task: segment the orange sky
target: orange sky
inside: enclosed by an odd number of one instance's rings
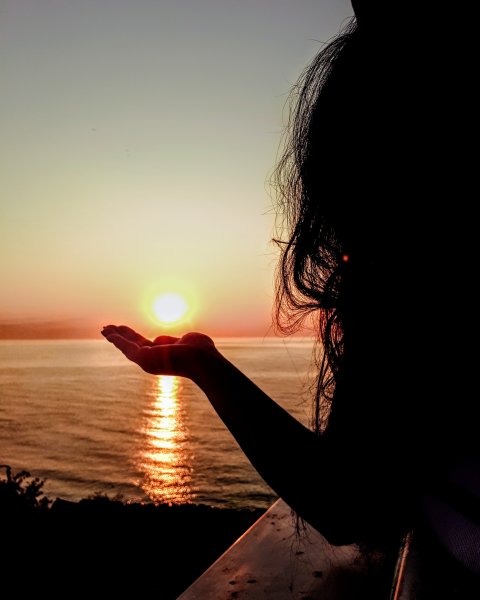
[[[159,328],[150,319],[148,302],[157,292],[170,291],[187,295],[192,307],[191,319],[174,333],[191,327],[215,335],[272,335],[273,276],[277,253],[270,241],[273,231],[272,200],[266,184],[275,162],[281,136],[285,98],[302,69],[352,11],[349,2],[337,0],[318,2],[201,0],[197,2],[106,0],[94,2],[36,0],[3,0],[0,24],[0,253],[0,337],[94,337],[102,324],[124,322],[152,333]]]

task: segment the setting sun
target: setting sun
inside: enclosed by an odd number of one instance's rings
[[[178,322],[188,313],[189,307],[185,298],[175,293],[165,293],[155,298],[152,305],[152,311],[158,321],[163,324],[172,324]]]

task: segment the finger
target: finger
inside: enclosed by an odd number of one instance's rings
[[[103,335],[106,337],[111,334],[114,333],[116,333],[117,329],[117,326],[115,325],[110,324],[108,325],[103,327],[101,333]]]
[[[128,340],[133,342],[141,346],[148,345],[152,345],[152,341],[146,338],[131,328],[124,325],[120,325],[117,329],[119,334]]]
[[[128,358],[134,362],[137,362],[140,348],[139,345],[131,341],[116,333],[111,333],[105,337],[106,339],[113,344]]]
[[[154,345],[159,345],[172,344],[176,343],[179,339],[178,337],[169,336],[165,335],[161,335],[156,337],[153,342]]]
[[[123,325],[119,326],[113,325],[106,325],[101,332],[104,337],[114,334],[118,334],[128,340],[138,344],[140,346],[150,346],[154,343],[141,335],[129,327]]]
[[[119,334],[119,326],[111,324],[108,325],[103,327],[101,334],[108,339],[108,337],[114,334]]]

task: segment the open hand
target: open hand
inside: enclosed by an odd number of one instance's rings
[[[156,337],[153,341],[146,338],[129,327],[125,326],[107,325],[101,332],[104,337],[121,351],[128,359],[137,364],[146,372],[157,375],[176,375],[194,378],[195,368],[196,363],[201,355],[216,352],[214,343],[210,337],[200,333],[189,333],[180,338],[166,335]]]

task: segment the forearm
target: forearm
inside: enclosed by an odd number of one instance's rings
[[[331,509],[326,508],[333,489],[322,489],[318,484],[322,479],[322,463],[328,459],[328,452],[322,440],[283,409],[218,352],[214,351],[202,356],[196,363],[196,371],[193,379],[205,393],[216,411],[256,469],[275,492],[279,495],[296,511],[315,526],[321,529],[322,512],[329,513]]]

